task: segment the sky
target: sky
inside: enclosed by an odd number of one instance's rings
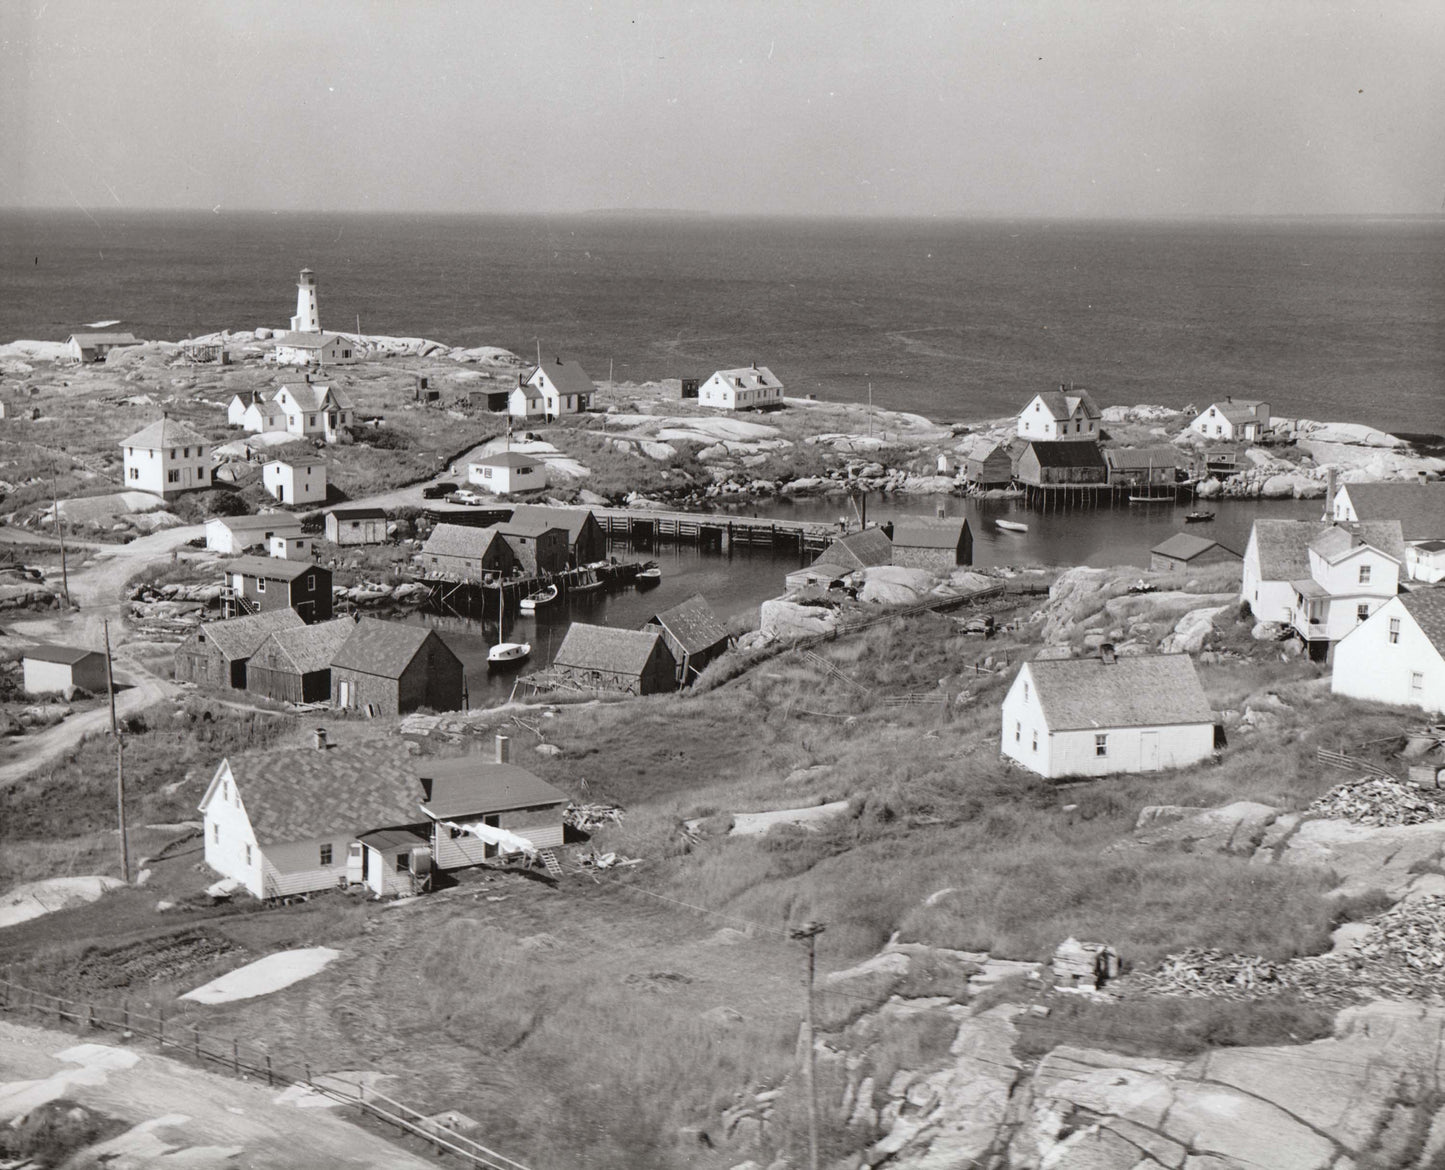
[[[1438,0],[1344,3],[1327,0],[974,0],[672,0],[588,3],[578,0],[4,0],[0,5],[0,206],[506,213],[670,208],[719,214],[1092,217],[1437,213],[1445,197],[1445,5]]]

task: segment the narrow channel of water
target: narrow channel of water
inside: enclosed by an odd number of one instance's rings
[[[651,549],[632,549],[623,541],[614,541],[609,552],[619,559],[654,559],[664,572],[661,583],[651,588],[629,587],[560,601],[531,616],[508,612],[504,632],[508,641],[530,641],[533,655],[523,666],[493,672],[486,662],[488,648],[499,639],[496,620],[413,613],[402,619],[435,627],[465,664],[471,704],[475,708],[506,701],[517,675],[549,664],[573,620],[631,629],[696,592],[703,594],[724,622],[741,615],[754,615],[761,602],[782,593],[784,574],[804,563],[795,552],[743,547],[731,553],[706,552],[696,546],[664,544]],[[871,523],[908,516],[933,516],[941,503],[947,516],[967,516],[974,535],[974,563],[983,566],[1018,565],[1149,565],[1149,549],[1181,529],[1210,537],[1242,553],[1255,518],[1319,519],[1323,501],[1213,501],[1199,506],[1216,512],[1215,522],[1184,526],[1188,506],[1139,505],[1045,513],[1025,509],[1020,501],[896,495],[869,497],[866,511]],[[852,508],[838,496],[767,501],[737,509],[735,513],[834,523]],[[997,530],[993,522],[1003,517],[1029,524],[1027,534]]]

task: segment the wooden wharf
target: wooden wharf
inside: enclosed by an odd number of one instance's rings
[[[592,508],[593,515],[610,538],[624,539],[635,545],[645,547],[659,542],[690,543],[726,551],[734,547],[793,548],[803,557],[821,552],[840,534],[837,525],[824,522],[736,516],[716,513],[674,512],[649,509]]]
[[[557,585],[561,598],[581,588],[588,589],[599,582],[610,589],[631,583],[643,567],[642,561],[578,567],[555,573],[487,580],[464,579],[451,574],[429,573],[414,580],[428,588],[428,596],[421,604],[443,614],[465,617],[499,613],[502,607],[515,608],[523,598],[550,585]]]

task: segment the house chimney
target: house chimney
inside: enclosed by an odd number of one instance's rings
[[[508,762],[509,758],[509,737],[505,735],[499,734],[495,736],[495,762],[499,764],[504,764]]]
[[[1332,465],[1327,468],[1326,479],[1326,500],[1324,520],[1330,521],[1335,518],[1336,468]]]
[[[1226,395],[1225,400],[1226,404],[1232,404],[1232,395]]]
[[[316,750],[320,751],[324,751],[328,749],[327,733],[324,728],[316,728],[314,734],[314,745]]]
[[[431,777],[421,776],[419,779],[423,792],[423,803],[429,803],[432,797],[433,781]]]
[[[1115,648],[1112,643],[1104,642],[1099,646],[1099,656],[1101,661],[1107,665],[1111,665],[1115,663],[1116,659]]]

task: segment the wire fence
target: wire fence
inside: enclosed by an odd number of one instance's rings
[[[56,996],[0,978],[0,1013],[17,1015],[59,1027],[67,1024],[83,1031],[110,1031],[128,1038],[143,1037],[201,1065],[209,1063],[237,1077],[264,1078],[268,1086],[305,1086],[308,1090],[356,1109],[427,1142],[440,1153],[449,1153],[482,1170],[529,1170],[526,1166],[370,1086],[329,1075],[315,1076],[308,1062],[299,1070],[276,1062],[268,1051],[235,1038],[224,1039],[205,1032],[193,1023],[133,1011],[127,1002],[119,1006]]]

